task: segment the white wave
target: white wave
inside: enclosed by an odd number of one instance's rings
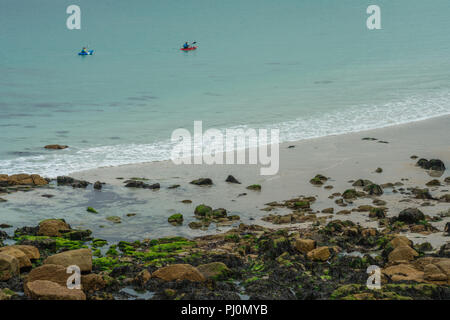
[[[412,97],[399,101],[376,105],[360,105],[350,106],[342,110],[335,110],[320,114],[306,115],[293,120],[264,126],[256,129],[280,129],[280,142],[301,140],[360,131],[413,122],[450,114],[450,93],[446,92],[439,95],[430,97]],[[64,175],[79,171],[103,167],[166,160],[170,159],[172,149],[174,145],[169,139],[150,144],[140,144],[116,145],[86,148],[78,150],[72,153],[44,155],[17,158],[0,162],[0,173],[12,174],[21,172],[36,173],[48,177],[55,177],[59,175]],[[246,126],[237,126],[230,129],[247,128]]]

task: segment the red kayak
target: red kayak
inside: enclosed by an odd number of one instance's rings
[[[198,48],[196,45],[195,47],[187,48],[182,48],[179,50],[186,51],[192,51],[197,49]]]

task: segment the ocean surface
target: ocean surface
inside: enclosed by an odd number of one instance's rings
[[[202,120],[204,128],[280,128],[282,142],[362,130],[426,119],[450,113],[450,5],[448,0],[370,0],[285,0],[279,1],[257,0],[164,0],[113,1],[109,0],[48,0],[34,1],[0,0],[0,173],[37,173],[49,177],[97,167],[169,159],[173,144],[169,141],[173,130],[183,127],[193,131],[193,120]],[[368,30],[366,9],[371,3],[381,6],[382,30]],[[73,3],[81,7],[81,30],[68,30],[66,8]],[[199,48],[193,52],[182,52],[178,49],[186,41],[197,41]],[[69,145],[69,150],[47,151],[42,146],[55,143]],[[83,57],[76,55],[84,45],[96,51],[93,56]]]

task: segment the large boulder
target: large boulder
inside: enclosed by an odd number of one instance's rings
[[[45,264],[43,265],[32,269],[26,278],[24,282],[24,287],[27,286],[27,283],[39,280],[44,280],[51,281],[58,284],[62,286],[67,286],[67,280],[71,274],[67,274],[67,268],[61,265],[51,264]]]
[[[18,249],[11,246],[8,246],[0,248],[0,253],[6,254],[14,257],[18,260],[20,269],[25,268],[31,268],[32,265],[30,260],[26,254],[22,251]]]
[[[295,243],[295,248],[300,252],[304,254],[305,254],[311,251],[315,248],[316,244],[317,243],[313,240],[309,239],[297,239]]]
[[[47,145],[44,147],[45,149],[56,150],[60,150],[68,148],[68,146],[67,145],[51,144],[52,145]]]
[[[205,278],[201,272],[196,268],[188,264],[174,264],[161,268],[157,270],[152,274],[152,278],[158,278],[165,281],[186,280],[197,282],[201,282],[205,281]]]
[[[433,264],[429,264],[424,267],[424,279],[430,281],[447,281],[447,275],[437,266]]]
[[[408,224],[414,224],[419,222],[420,221],[425,219],[424,215],[419,209],[415,208],[408,208],[403,210],[399,213],[399,214],[397,218],[398,221],[400,221],[404,222]]]
[[[424,272],[420,271],[416,269],[411,265],[407,264],[399,264],[392,266],[388,267],[382,270],[382,273],[390,277],[392,281],[396,282],[401,281],[410,281],[423,282]]]
[[[8,280],[14,276],[19,275],[19,262],[17,258],[13,256],[4,253],[0,253],[0,281],[4,281]]]
[[[418,166],[424,169],[427,169],[439,171],[445,171],[445,169],[446,169],[444,164],[441,160],[437,159],[432,159],[428,161],[428,160],[421,158],[423,159],[419,159],[417,163]]]
[[[408,246],[402,245],[398,246],[394,250],[389,253],[388,258],[389,262],[394,263],[408,262],[414,260],[414,258],[418,256],[418,254],[415,250]]]
[[[79,249],[67,251],[50,256],[44,260],[43,264],[52,264],[61,265],[65,267],[69,266],[74,265],[78,266],[82,272],[88,272],[92,271],[92,251],[89,249]]]
[[[40,258],[40,254],[39,250],[35,246],[29,245],[13,245],[11,246],[0,248],[0,252],[2,252],[6,248],[10,248],[17,249],[21,251],[31,260],[36,260]]]
[[[45,280],[35,280],[37,281],[29,282],[24,289],[26,295],[30,298],[36,300],[86,300],[86,296],[82,290],[76,289],[70,289],[65,286],[62,286],[54,282],[49,281]]]
[[[64,232],[70,231],[70,227],[64,220],[60,219],[48,219],[39,223],[39,226],[38,235],[53,237],[59,237],[63,234],[61,233]]]
[[[36,174],[28,175],[30,174],[16,174],[11,176],[5,175],[1,175],[0,178],[1,186],[12,186],[23,185],[38,186],[47,185],[48,181],[40,176]]]
[[[331,253],[328,247],[324,246],[325,247],[319,247],[315,249],[308,252],[307,255],[308,259],[313,260],[320,261],[324,261],[328,260],[331,255]]]
[[[411,240],[404,236],[397,236],[389,242],[394,249],[400,246],[410,246],[410,248],[413,244],[413,242]]]

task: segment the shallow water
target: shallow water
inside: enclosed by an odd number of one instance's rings
[[[82,10],[82,29],[69,31],[65,26],[67,1],[48,0],[28,2],[2,0],[0,4],[0,73],[2,77],[0,81],[0,173],[34,172],[52,177],[76,171],[103,166],[168,159],[171,151],[170,137],[173,130],[180,127],[192,128],[194,120],[203,120],[205,128],[251,127],[256,128],[281,128],[281,140],[295,140],[396,124],[450,113],[450,44],[448,33],[450,26],[448,0],[434,0],[432,4],[420,0],[376,1],[382,10],[382,30],[368,31],[365,26],[367,1],[307,1],[285,0],[280,3],[266,0],[231,1],[199,0],[184,2],[176,1],[136,0],[131,3],[108,0],[77,0]],[[185,40],[198,41],[199,49],[188,53],[180,52],[179,48]],[[51,143],[68,144],[70,149],[55,152],[43,150],[43,146]],[[85,44],[96,51],[94,56],[81,57],[76,54]]]

